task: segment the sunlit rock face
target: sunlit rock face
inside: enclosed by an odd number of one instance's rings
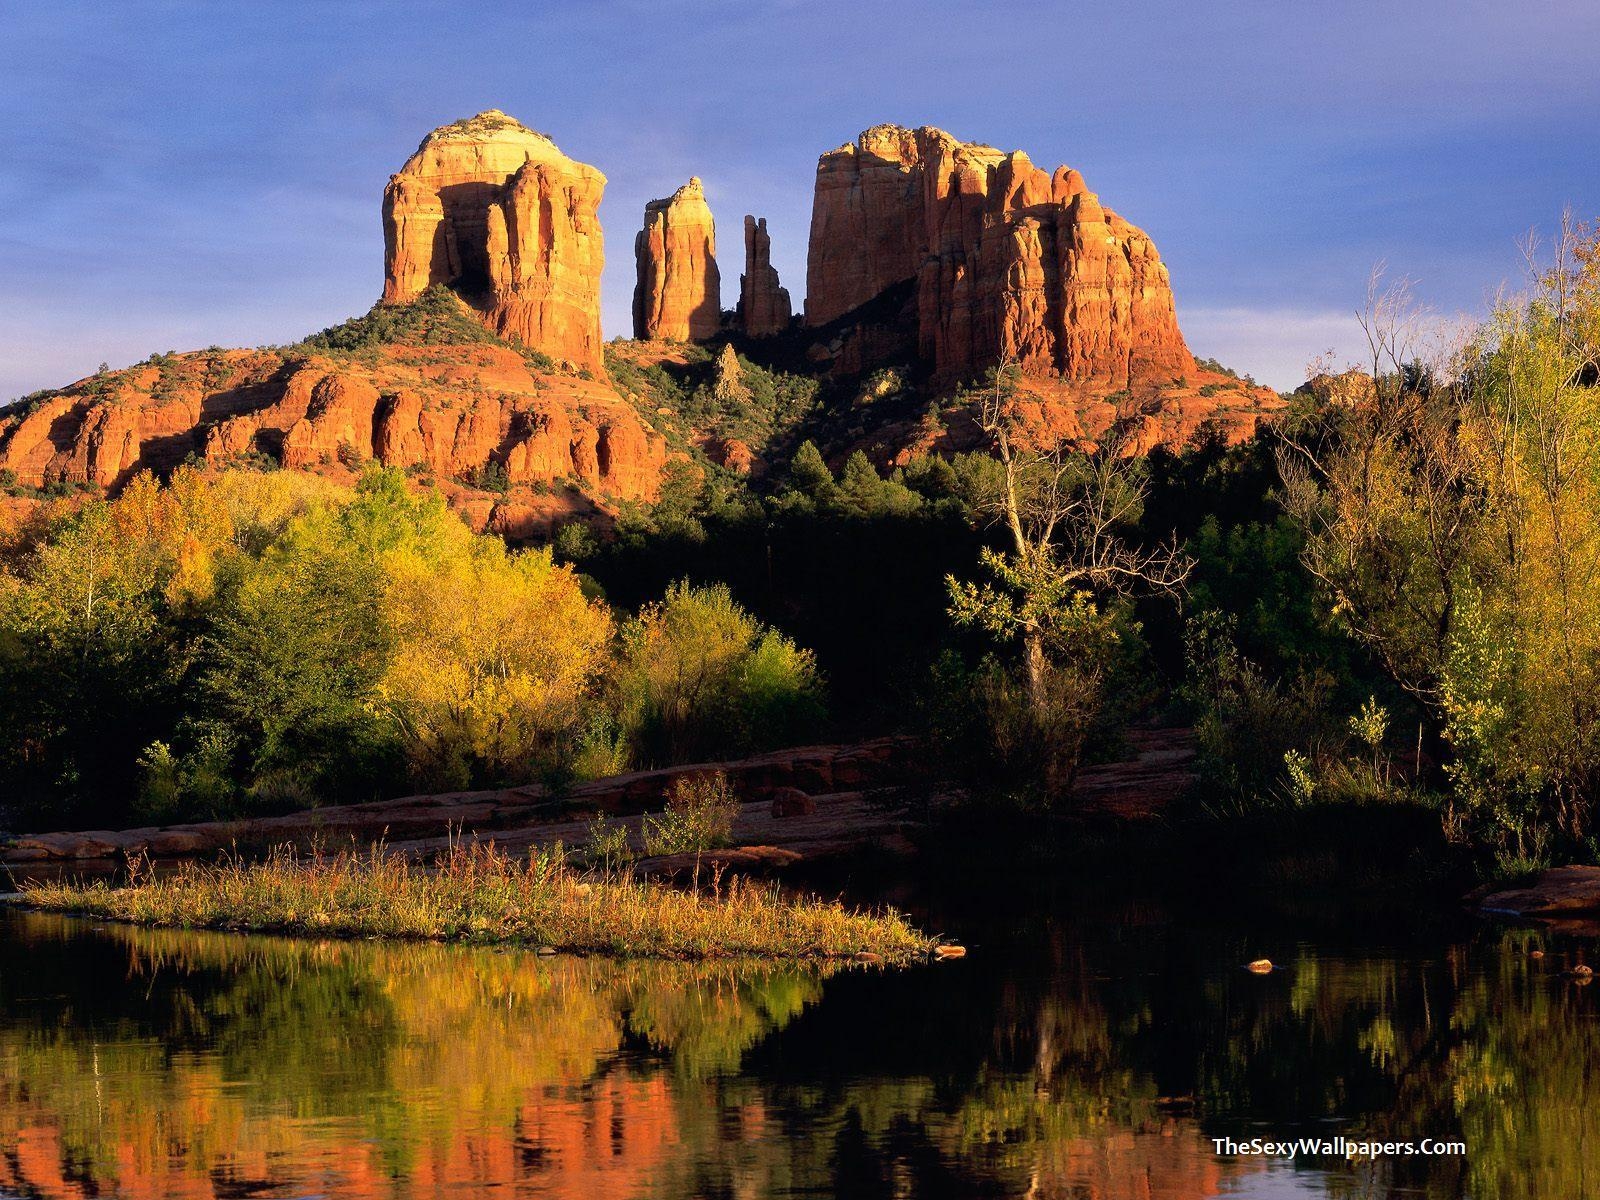
[[[469,300],[487,327],[558,359],[594,369],[602,369],[599,292],[605,252],[597,212],[606,180],[598,169],[565,156],[550,139],[495,109],[432,131],[389,183],[382,202],[385,246],[383,301],[409,303],[434,284],[445,284]]]
[[[634,336],[642,340],[701,341],[717,335],[721,320],[721,289],[713,219],[699,177],[693,177],[669,197],[647,203],[644,224],[635,241],[637,279],[633,303]]]
[[[512,484],[578,480],[604,498],[654,498],[667,457],[666,441],[605,380],[537,367],[514,347],[498,345],[382,346],[360,357],[236,350],[200,351],[83,380],[31,406],[0,412],[0,467],[25,486],[89,485],[115,490],[141,470],[165,474],[191,458],[221,467],[243,460],[275,459],[285,468],[340,471],[371,460],[398,468],[421,468],[440,480],[471,478],[495,464]]]
[[[1025,154],[959,140],[940,129],[880,125],[819,158],[807,268],[806,324],[815,327],[833,322],[899,287],[908,287],[914,308],[917,353],[942,377],[962,376],[1007,359],[1027,372],[1124,386],[1134,379],[1177,379],[1196,366],[1177,324],[1168,272],[1148,235],[1102,205],[1077,172],[1061,166],[1053,174],[1035,167]]]
[[[1377,386],[1371,374],[1358,368],[1352,368],[1339,373],[1320,372],[1315,374],[1295,390],[1297,394],[1310,396],[1320,403],[1348,407],[1357,407],[1374,402],[1377,397]]]
[[[771,264],[771,243],[765,219],[746,215],[744,221],[745,268],[740,280],[741,287],[737,315],[738,326],[745,335],[751,337],[766,337],[782,332],[789,327],[792,319],[792,307],[788,291],[781,286],[779,274]]]
[[[606,180],[598,170],[564,156],[550,139],[495,110],[434,130],[385,188],[384,305],[406,306],[441,284],[462,303],[461,312],[508,340],[498,344],[378,344],[357,355],[310,350],[193,352],[87,378],[36,401],[0,412],[0,467],[26,486],[82,485],[117,488],[139,471],[168,472],[191,456],[219,466],[257,455],[309,470],[371,460],[463,480],[495,467],[512,484],[578,480],[602,496],[642,500],[656,495],[666,443],[604,379],[599,312],[602,236],[596,212]],[[517,343],[547,357],[523,354]]]
[[[880,366],[912,367],[941,388],[959,384],[1003,363],[1020,369],[1024,423],[1041,439],[1099,443],[1110,439],[1126,453],[1143,454],[1158,446],[1179,447],[1212,429],[1229,442],[1243,441],[1283,405],[1272,391],[1197,364],[1179,328],[1168,272],[1148,235],[1103,205],[1076,170],[1043,171],[1024,154],[961,141],[940,129],[880,125],[819,158],[808,252],[805,324],[813,338],[807,353],[818,368],[836,375],[859,374]],[[874,448],[887,461],[900,464],[922,453],[984,448],[985,442],[954,429],[938,437],[921,431]]]

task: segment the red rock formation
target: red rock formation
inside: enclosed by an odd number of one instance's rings
[[[712,439],[705,447],[708,456],[718,465],[739,475],[751,475],[756,468],[758,461],[750,445],[742,439],[734,437]]]
[[[0,466],[27,487],[60,482],[117,487],[138,470],[170,470],[193,452],[220,466],[243,455],[264,454],[291,468],[309,469],[373,458],[390,467],[425,467],[441,479],[467,479],[494,462],[504,468],[511,484],[581,481],[599,495],[633,499],[654,497],[666,459],[666,442],[605,382],[559,373],[533,372],[521,354],[506,346],[390,346],[360,358],[327,355],[287,358],[271,352],[201,352],[170,357],[160,368],[140,367],[88,379],[22,413],[0,412]]]
[[[658,491],[666,441],[638,416],[646,396],[621,397],[603,381],[598,303],[603,250],[596,212],[605,178],[502,113],[491,111],[432,132],[385,192],[385,303],[408,303],[436,284],[450,287],[485,326],[589,371],[542,371],[507,344],[387,344],[357,353],[222,351],[163,357],[124,371],[103,373],[0,415],[0,468],[32,488],[64,483],[116,488],[138,470],[167,471],[195,453],[216,464],[261,454],[307,470],[367,458],[460,481],[494,464],[515,484],[580,480],[596,497],[651,498]],[[816,364],[847,373],[916,354],[946,383],[1008,356],[1023,367],[1039,432],[1095,441],[1115,424],[1132,452],[1184,442],[1208,423],[1241,440],[1280,402],[1264,388],[1196,367],[1177,328],[1166,270],[1146,235],[1102,207],[1074,171],[1039,172],[1024,155],[961,142],[938,130],[879,126],[819,160],[809,255],[806,324],[832,326],[807,352]],[[697,178],[666,200],[651,203],[640,239],[636,319],[647,337],[705,338],[718,330],[720,298],[712,218]],[[788,297],[771,266],[766,224],[747,217],[739,326],[752,337],[778,332],[789,323]],[[879,462],[972,447],[972,429],[915,419],[860,440]],[[725,346],[713,384],[724,407],[749,399],[736,353]],[[687,366],[692,347],[659,345],[618,349],[623,360]],[[760,470],[759,449],[732,439],[715,451],[731,470]],[[479,496],[472,519],[489,523],[495,503]],[[688,430],[709,449],[718,430]],[[519,529],[546,515],[517,516]]]
[[[855,145],[847,145],[819,157],[808,248],[805,318],[809,326],[823,325],[882,295],[897,284],[915,279],[928,247],[919,156],[915,132],[886,124],[863,132]]]
[[[433,284],[446,284],[468,299],[487,327],[561,360],[603,371],[598,291],[605,256],[597,210],[606,180],[597,169],[566,157],[549,139],[494,109],[433,131],[390,182],[384,196],[385,264],[384,302],[406,304]]]
[[[203,402],[212,421],[223,421],[241,406],[260,399],[252,385],[283,364],[280,356],[259,352],[235,351],[205,356],[209,368],[186,370],[184,360],[201,356],[164,357],[161,365],[149,364],[93,376],[37,401],[0,410],[0,470],[10,471],[20,484],[37,488],[63,483],[115,488],[140,469],[169,470],[198,448],[189,434],[201,421]]]
[[[749,337],[764,337],[783,332],[791,323],[792,311],[788,290],[780,286],[779,274],[770,264],[770,242],[765,219],[746,215],[744,219],[745,269],[740,281],[741,289],[737,312],[739,328]]]
[[[325,374],[313,386],[306,415],[288,428],[282,444],[282,464],[289,468],[312,466],[346,454],[365,459],[374,455],[374,420],[380,397],[376,388],[367,380],[336,374]]]
[[[965,143],[938,129],[880,126],[819,159],[808,260],[806,320],[811,327],[827,324],[901,286],[914,298],[917,353],[943,377],[956,379],[1009,357],[1027,372],[1121,388],[1133,381],[1175,380],[1194,371],[1194,362],[1178,329],[1167,272],[1147,235],[1101,205],[1076,172],[1061,167],[1052,175],[1034,167],[1025,154]]]
[[[425,468],[441,479],[469,480],[491,465],[502,468],[512,484],[581,481],[596,495],[639,500],[655,496],[666,457],[665,441],[603,380],[598,303],[603,252],[596,210],[605,180],[597,170],[568,159],[545,137],[494,111],[433,131],[389,185],[385,195],[385,303],[408,303],[436,284],[448,285],[480,321],[499,333],[591,371],[540,370],[512,346],[457,340],[444,344],[387,344],[351,353],[222,351],[166,356],[124,371],[101,373],[23,408],[0,410],[0,467],[33,488],[62,483],[117,487],[139,470],[167,471],[193,453],[219,464],[254,454],[275,457],[286,467],[312,469],[373,459],[392,466]]]
[[[1124,455],[1143,455],[1159,446],[1178,450],[1212,429],[1231,445],[1250,439],[1264,422],[1274,420],[1286,405],[1272,390],[1226,375],[1199,369],[1175,382],[1133,382],[1127,389],[1108,395],[1103,385],[1077,382],[1057,376],[1026,377],[1021,381],[1015,412],[1023,437],[1035,444],[1113,445]],[[954,410],[937,419],[904,420],[885,425],[862,447],[873,461],[891,467],[902,467],[925,455],[984,451],[991,445],[969,413]]]
[[[717,335],[721,321],[720,273],[716,262],[714,222],[699,177],[693,177],[668,198],[650,201],[645,208],[644,227],[635,240],[637,279],[633,302],[634,337],[641,340],[700,341]]]

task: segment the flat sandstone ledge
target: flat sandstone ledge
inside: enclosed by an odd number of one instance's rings
[[[1548,869],[1526,884],[1508,888],[1495,884],[1486,885],[1469,894],[1467,899],[1479,912],[1524,917],[1600,914],[1600,866],[1573,865]]]
[[[385,839],[393,848],[428,851],[452,836],[468,835],[505,844],[545,841],[538,834],[548,828],[574,845],[588,820],[563,820],[555,808],[623,815],[661,808],[670,785],[678,778],[721,770],[750,809],[761,806],[775,789],[793,787],[814,795],[857,794],[864,789],[913,782],[919,778],[917,744],[914,739],[893,737],[852,744],[793,747],[740,760],[691,764],[608,777],[577,785],[555,798],[539,785],[405,797],[386,801],[322,807],[277,816],[120,830],[62,831],[18,836],[0,846],[0,865],[117,861],[139,853],[158,859],[204,856],[231,848],[254,850],[287,843],[308,848],[314,840],[328,846]]]
[[[700,861],[739,870],[767,870],[849,853],[870,845],[894,854],[910,853],[906,815],[893,801],[895,788],[914,787],[925,793],[956,795],[930,776],[925,749],[914,737],[887,737],[859,743],[795,747],[734,761],[701,763],[607,777],[572,787],[556,798],[537,785],[491,790],[408,796],[386,801],[312,809],[279,816],[110,831],[65,831],[18,836],[0,845],[0,864],[25,876],[111,872],[135,856],[166,862],[208,858],[230,849],[254,853],[281,846],[335,850],[382,841],[391,853],[417,861],[429,860],[459,841],[491,842],[504,853],[522,853],[561,842],[573,849],[585,843],[595,814],[624,829],[642,875],[675,875],[694,863],[687,856],[653,859],[645,857],[642,814],[662,808],[672,781],[686,776],[722,770],[742,800],[732,831],[735,847],[711,852]],[[1171,727],[1130,729],[1122,760],[1087,766],[1079,777],[1073,806],[1076,816],[1135,822],[1157,818],[1183,794],[1193,780],[1194,743],[1190,729]],[[783,804],[802,792],[798,808]]]

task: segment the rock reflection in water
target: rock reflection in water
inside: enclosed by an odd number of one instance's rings
[[[1593,992],[1561,977],[1562,950],[1532,961],[1523,934],[1484,931],[1426,954],[1300,952],[1271,978],[1248,975],[1241,947],[1154,919],[1147,928],[1047,929],[1022,953],[915,971],[605,962],[427,945],[324,943],[95,925],[54,917],[9,913],[0,925],[0,1192],[42,1197],[431,1197],[496,1191],[553,1197],[982,1196],[1196,1199],[1208,1196],[1582,1196],[1600,1187],[1581,1147],[1600,1143],[1600,1100],[1590,1079],[1599,1051]],[[1210,1137],[1346,1133],[1465,1138],[1471,1160],[1404,1160],[1357,1169],[1326,1162],[1287,1167],[1217,1158]]]

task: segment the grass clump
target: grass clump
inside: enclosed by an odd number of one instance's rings
[[[24,884],[23,902],[36,909],[84,914],[147,925],[309,935],[522,944],[584,954],[680,959],[734,958],[825,959],[872,953],[887,961],[908,961],[929,952],[933,942],[892,910],[866,912],[828,901],[784,897],[775,887],[738,879],[693,892],[618,876],[584,876],[570,867],[560,846],[513,859],[490,845],[458,844],[430,865],[420,865],[375,845],[368,851],[302,855],[285,846],[254,862],[232,857],[217,864],[186,863],[170,876],[155,877],[141,867],[129,886],[51,881]]]

